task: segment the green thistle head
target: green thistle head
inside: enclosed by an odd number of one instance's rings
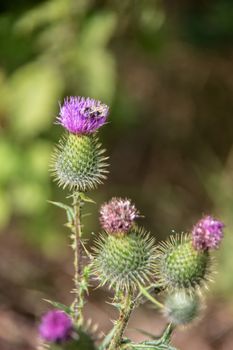
[[[200,310],[200,302],[199,297],[195,294],[191,295],[191,294],[184,291],[178,291],[171,294],[166,298],[165,303],[165,307],[164,312],[165,316],[169,319],[169,321],[176,325],[186,325],[193,321],[197,317]]]
[[[106,160],[107,158],[102,155],[106,150],[101,149],[101,145],[95,135],[81,135],[69,134],[62,138],[52,157],[51,169],[53,174],[59,185],[63,186],[63,188],[68,187],[71,189],[75,188],[82,191],[93,189],[105,179],[107,172],[105,168],[107,167]]]
[[[144,230],[136,227],[133,227],[130,232],[124,235],[103,235],[97,242],[95,249],[94,271],[100,281],[101,285],[107,284],[117,290],[122,290],[136,289],[139,283],[144,285],[146,281],[149,281],[155,268],[155,263],[156,259],[154,241]]]
[[[159,249],[158,266],[158,276],[162,283],[169,288],[176,289],[187,289],[191,291],[203,285],[203,283],[209,279],[211,259],[208,251],[198,251],[194,249],[191,239],[188,235],[171,237],[169,241],[161,243]]]

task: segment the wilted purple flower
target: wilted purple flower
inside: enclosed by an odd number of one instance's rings
[[[60,310],[52,310],[45,314],[42,318],[39,328],[39,332],[42,339],[49,342],[61,342],[69,339],[71,334],[72,328],[72,321],[70,317],[64,312]]]
[[[136,217],[138,217],[138,212],[134,206],[129,199],[113,198],[107,203],[103,204],[100,210],[100,222],[102,227],[106,232],[111,233],[125,233],[129,231],[133,224]]]
[[[97,100],[89,98],[79,97],[69,97],[64,100],[64,104],[60,108],[60,112],[57,118],[59,124],[60,124],[70,132],[74,134],[89,134],[93,133],[103,125],[106,121],[109,111],[109,107]]]
[[[217,249],[223,237],[223,232],[224,224],[220,221],[217,220],[210,216],[206,216],[200,220],[193,228],[192,232],[192,236],[193,246],[198,250],[213,249]]]

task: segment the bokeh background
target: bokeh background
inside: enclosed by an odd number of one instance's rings
[[[36,327],[40,315],[50,308],[41,298],[54,299],[64,303],[71,303],[72,258],[67,230],[63,225],[65,218],[64,213],[49,204],[47,200],[63,201],[66,194],[52,182],[48,172],[50,154],[62,131],[54,122],[59,109],[58,102],[68,95],[83,95],[100,99],[111,106],[110,122],[101,130],[101,137],[110,157],[110,175],[105,184],[91,195],[98,205],[89,205],[87,210],[93,213],[84,219],[87,238],[92,231],[99,232],[98,209],[100,204],[114,195],[131,197],[144,216],[143,223],[160,241],[174,231],[187,231],[199,217],[210,212],[226,223],[226,233],[224,243],[217,254],[218,274],[208,293],[207,307],[200,323],[189,329],[176,332],[173,343],[180,349],[198,350],[233,350],[233,97],[233,2],[229,0],[198,0],[180,1],[138,0],[17,0],[1,2],[0,7],[0,260],[0,350],[27,350],[36,348]],[[111,327],[110,317],[116,316],[111,306],[106,303],[110,295],[107,290],[94,290],[86,309],[87,317],[92,317],[105,331]],[[166,321],[147,305],[136,311],[130,324],[128,334],[136,340],[143,337],[135,329],[141,327],[158,335]]]

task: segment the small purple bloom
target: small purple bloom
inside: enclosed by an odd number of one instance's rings
[[[69,97],[64,100],[64,104],[60,108],[60,112],[57,118],[58,122],[71,133],[76,134],[89,134],[93,133],[103,125],[105,124],[109,113],[109,107],[97,100],[89,98],[79,97]]]
[[[197,250],[216,249],[218,248],[221,241],[223,237],[223,232],[224,224],[220,221],[217,220],[210,216],[206,216],[200,220],[193,228],[192,233],[192,237],[193,245]]]
[[[135,218],[139,217],[138,212],[134,206],[129,199],[113,198],[107,203],[103,204],[100,210],[100,222],[102,227],[106,232],[111,233],[127,233],[132,226],[134,222]]]
[[[39,328],[39,332],[42,339],[49,342],[60,342],[68,340],[70,337],[72,329],[72,321],[70,317],[64,312],[59,310],[52,310],[45,314],[42,318]]]

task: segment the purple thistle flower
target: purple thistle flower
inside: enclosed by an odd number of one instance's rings
[[[71,133],[76,134],[89,134],[93,133],[103,125],[105,124],[108,116],[109,111],[109,107],[97,100],[89,98],[79,97],[69,97],[64,100],[64,104],[60,108],[60,112],[57,118],[58,122]]]
[[[134,206],[129,199],[113,198],[107,203],[103,204],[100,210],[100,222],[102,227],[106,232],[111,233],[127,233],[132,226],[134,222],[135,218],[139,217],[137,209]]]
[[[45,314],[42,318],[41,322],[39,326],[39,332],[42,339],[49,342],[60,342],[68,340],[70,338],[72,329],[72,321],[70,317],[64,312],[60,310],[52,310]]]
[[[200,220],[193,228],[192,233],[192,237],[193,245],[196,250],[217,249],[223,237],[223,232],[224,224],[220,221],[217,220],[210,216],[206,216]]]

